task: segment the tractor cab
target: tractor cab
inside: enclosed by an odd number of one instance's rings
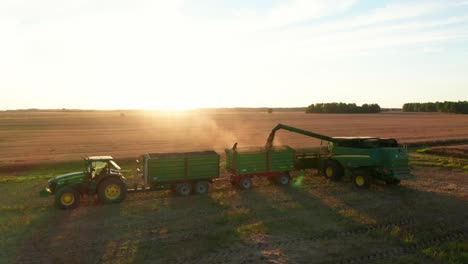
[[[120,174],[120,166],[115,162],[111,156],[93,156],[84,158],[85,164],[85,172],[88,176],[90,180],[95,179],[97,175],[99,178],[112,174],[116,175]]]

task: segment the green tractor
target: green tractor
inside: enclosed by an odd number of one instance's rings
[[[121,168],[116,164],[111,156],[93,156],[84,158],[84,171],[65,174],[48,180],[48,187],[40,191],[40,197],[46,197],[51,195],[55,195],[55,204],[62,209],[72,209],[77,207],[80,202],[80,198],[84,195],[93,195],[97,194],[99,201],[103,203],[118,203],[122,201],[126,198],[126,180],[120,171]]]
[[[322,172],[327,179],[334,181],[338,181],[344,176],[350,177],[356,187],[363,189],[369,188],[371,184],[377,181],[392,185],[400,184],[400,180],[415,178],[410,172],[408,157],[406,148],[399,145],[395,139],[367,137],[330,137],[281,124],[278,124],[270,134],[265,147],[269,150],[272,146],[276,131],[282,129],[308,136],[329,142],[327,151],[323,154],[319,151],[318,153],[298,154],[296,158],[296,169],[306,169],[315,168]]]

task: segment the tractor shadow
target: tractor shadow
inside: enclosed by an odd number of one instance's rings
[[[30,225],[30,231],[24,241],[14,262],[19,263],[87,263],[102,262],[103,258],[97,256],[109,256],[106,258],[112,258],[114,253],[110,247],[119,234],[112,230],[115,224],[114,220],[120,217],[120,213],[121,207],[119,203],[114,205],[85,205],[73,210],[60,210],[51,205],[43,216]]]

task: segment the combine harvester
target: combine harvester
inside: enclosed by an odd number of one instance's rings
[[[368,137],[331,137],[303,130],[282,124],[278,124],[269,135],[265,148],[267,150],[272,148],[273,143],[276,132],[281,129],[315,138],[329,142],[328,147],[328,153],[321,155],[320,153],[297,155],[297,162],[296,169],[309,169],[314,168],[322,171],[325,177],[336,182],[344,176],[351,177],[355,186],[359,188],[369,188],[374,181],[380,181],[390,184],[398,185],[401,180],[414,178],[410,171],[407,149],[399,145],[395,139],[378,138]]]
[[[253,177],[262,177],[280,185],[288,185],[291,180],[291,172],[306,169],[319,169],[329,180],[338,181],[344,176],[351,177],[355,186],[359,188],[367,188],[375,181],[382,181],[388,184],[399,184],[400,180],[415,177],[410,174],[408,163],[407,149],[398,146],[396,139],[330,137],[288,126],[279,123],[271,132],[264,148],[238,149],[236,144],[230,149],[226,149],[226,169],[230,178],[220,179],[220,156],[213,150],[193,152],[144,154],[140,158],[140,166],[137,170],[144,183],[142,187],[135,186],[131,189],[127,188],[126,179],[111,156],[99,156],[84,158],[84,167],[83,171],[58,176],[48,181],[48,187],[40,191],[40,197],[55,196],[55,204],[62,209],[72,209],[78,206],[83,195],[96,195],[101,203],[118,203],[124,200],[128,192],[134,192],[171,189],[181,196],[186,196],[193,193],[202,194],[208,192],[210,184],[218,180],[229,180],[232,185],[245,189],[251,189]],[[295,150],[288,146],[273,146],[275,133],[281,129],[312,137],[329,142],[327,153],[297,154]]]

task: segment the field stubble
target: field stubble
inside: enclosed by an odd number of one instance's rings
[[[40,179],[21,182],[7,182],[0,185],[0,193],[7,195],[0,202],[0,246],[5,250],[0,253],[0,261],[23,263],[63,262],[110,263],[120,262],[159,263],[360,263],[376,262],[391,263],[407,260],[411,262],[439,263],[438,259],[424,254],[443,247],[448,243],[458,243],[456,247],[460,247],[467,238],[468,203],[466,172],[417,167],[414,172],[419,177],[411,181],[404,181],[401,186],[376,185],[366,191],[356,190],[348,180],[341,182],[329,182],[312,171],[298,172],[295,179],[303,178],[302,184],[283,187],[272,185],[263,180],[256,180],[256,187],[249,191],[234,189],[227,183],[216,184],[207,196],[173,197],[169,191],[132,194],[123,204],[105,206],[98,204],[94,198],[86,199],[80,208],[70,211],[57,210],[52,205],[52,199],[37,199],[37,190],[44,184]],[[457,259],[462,258],[458,252]]]

